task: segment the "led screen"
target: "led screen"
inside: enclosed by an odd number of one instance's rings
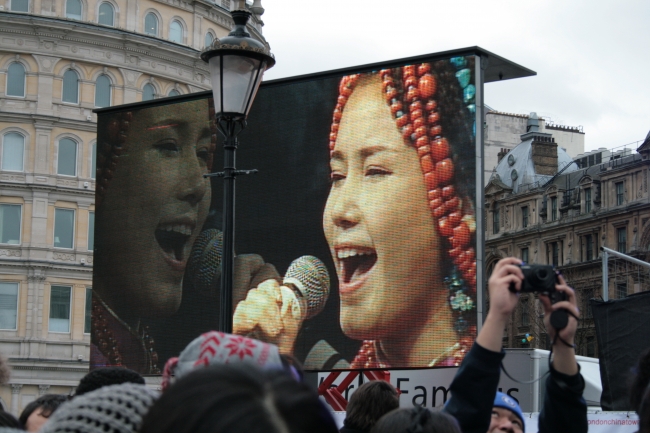
[[[245,129],[238,136],[237,169],[259,169],[259,174],[237,177],[233,332],[276,343],[282,352],[295,356],[309,370],[443,367],[458,364],[476,335],[476,207],[475,56],[415,63],[342,76],[321,76],[267,83],[259,90]],[[97,194],[91,359],[92,367],[120,364],[146,374],[159,374],[166,359],[178,355],[193,338],[218,326],[223,182],[222,178],[203,179],[202,174],[223,168],[222,141],[210,119],[207,93],[197,99],[99,113]]]

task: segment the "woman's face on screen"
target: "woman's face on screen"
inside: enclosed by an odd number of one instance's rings
[[[110,272],[103,282],[104,290],[111,291],[110,298],[119,302],[114,307],[119,310],[127,309],[128,314],[146,317],[157,317],[173,314],[180,305],[182,280],[190,251],[207,217],[210,200],[210,182],[202,176],[207,173],[211,147],[207,100],[182,104],[182,110],[176,105],[157,107],[134,112],[127,136],[126,152],[119,157],[114,176],[110,182],[100,209],[103,221],[100,246],[104,272]]]
[[[381,339],[403,330],[429,312],[433,306],[431,292],[442,281],[439,268],[438,237],[428,205],[426,189],[416,150],[405,144],[384,99],[379,75],[361,78],[345,106],[331,163],[332,185],[324,213],[324,229],[337,269],[341,303],[341,325],[345,334],[356,339]]]

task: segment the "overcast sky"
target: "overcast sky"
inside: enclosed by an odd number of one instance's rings
[[[500,111],[525,114],[533,111],[560,124],[584,127],[586,150],[602,147],[612,148],[644,139],[650,128],[650,0],[454,0],[445,2],[432,0],[264,0],[264,33],[277,60],[276,66],[265,74],[265,80],[281,78],[472,46],[478,46],[537,72],[537,76],[487,84],[485,103]]]

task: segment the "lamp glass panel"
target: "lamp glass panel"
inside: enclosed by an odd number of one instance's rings
[[[217,56],[210,59],[210,66],[213,79],[213,93],[215,100],[216,113],[222,112],[221,105],[218,101],[221,101],[221,87],[218,80],[223,80],[223,87],[224,91],[223,100],[223,112],[232,112],[236,113],[247,114],[250,107],[248,106],[252,101],[251,94],[254,96],[261,80],[261,75],[257,77],[257,71],[262,61],[256,59],[232,55],[227,55],[223,56]],[[219,68],[221,59],[223,59],[223,77],[221,76]]]

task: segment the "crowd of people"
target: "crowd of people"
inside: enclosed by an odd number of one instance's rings
[[[27,405],[18,418],[0,410],[0,433],[24,431],[50,433],[58,432],[175,433],[206,432],[335,433],[339,431],[331,412],[313,389],[304,383],[301,367],[294,358],[280,354],[277,346],[245,337],[210,331],[191,342],[179,356],[168,361],[164,369],[162,392],[150,389],[140,374],[122,367],[110,367],[93,370],[80,381],[74,396],[44,395]],[[386,381],[366,382],[351,396],[341,433],[470,433],[525,432],[524,414],[515,399],[497,391],[501,361],[505,355],[501,346],[503,330],[518,301],[518,292],[511,290],[511,284],[519,290],[523,277],[518,259],[507,258],[497,264],[489,281],[490,309],[482,329],[451,384],[451,396],[442,409],[432,410],[423,407],[399,408],[399,391]],[[546,295],[539,296],[545,311],[545,323],[553,344],[553,354],[542,408],[539,418],[539,432],[587,432],[587,407],[582,395],[584,384],[574,352],[573,342],[579,316],[574,293],[559,274],[556,289],[566,294],[566,300],[552,304]],[[650,348],[640,358],[631,376],[630,401],[640,418],[639,433],[650,433]],[[563,308],[569,312],[568,325],[558,332],[549,323],[550,313]],[[3,370],[2,379],[8,381],[10,376]]]

